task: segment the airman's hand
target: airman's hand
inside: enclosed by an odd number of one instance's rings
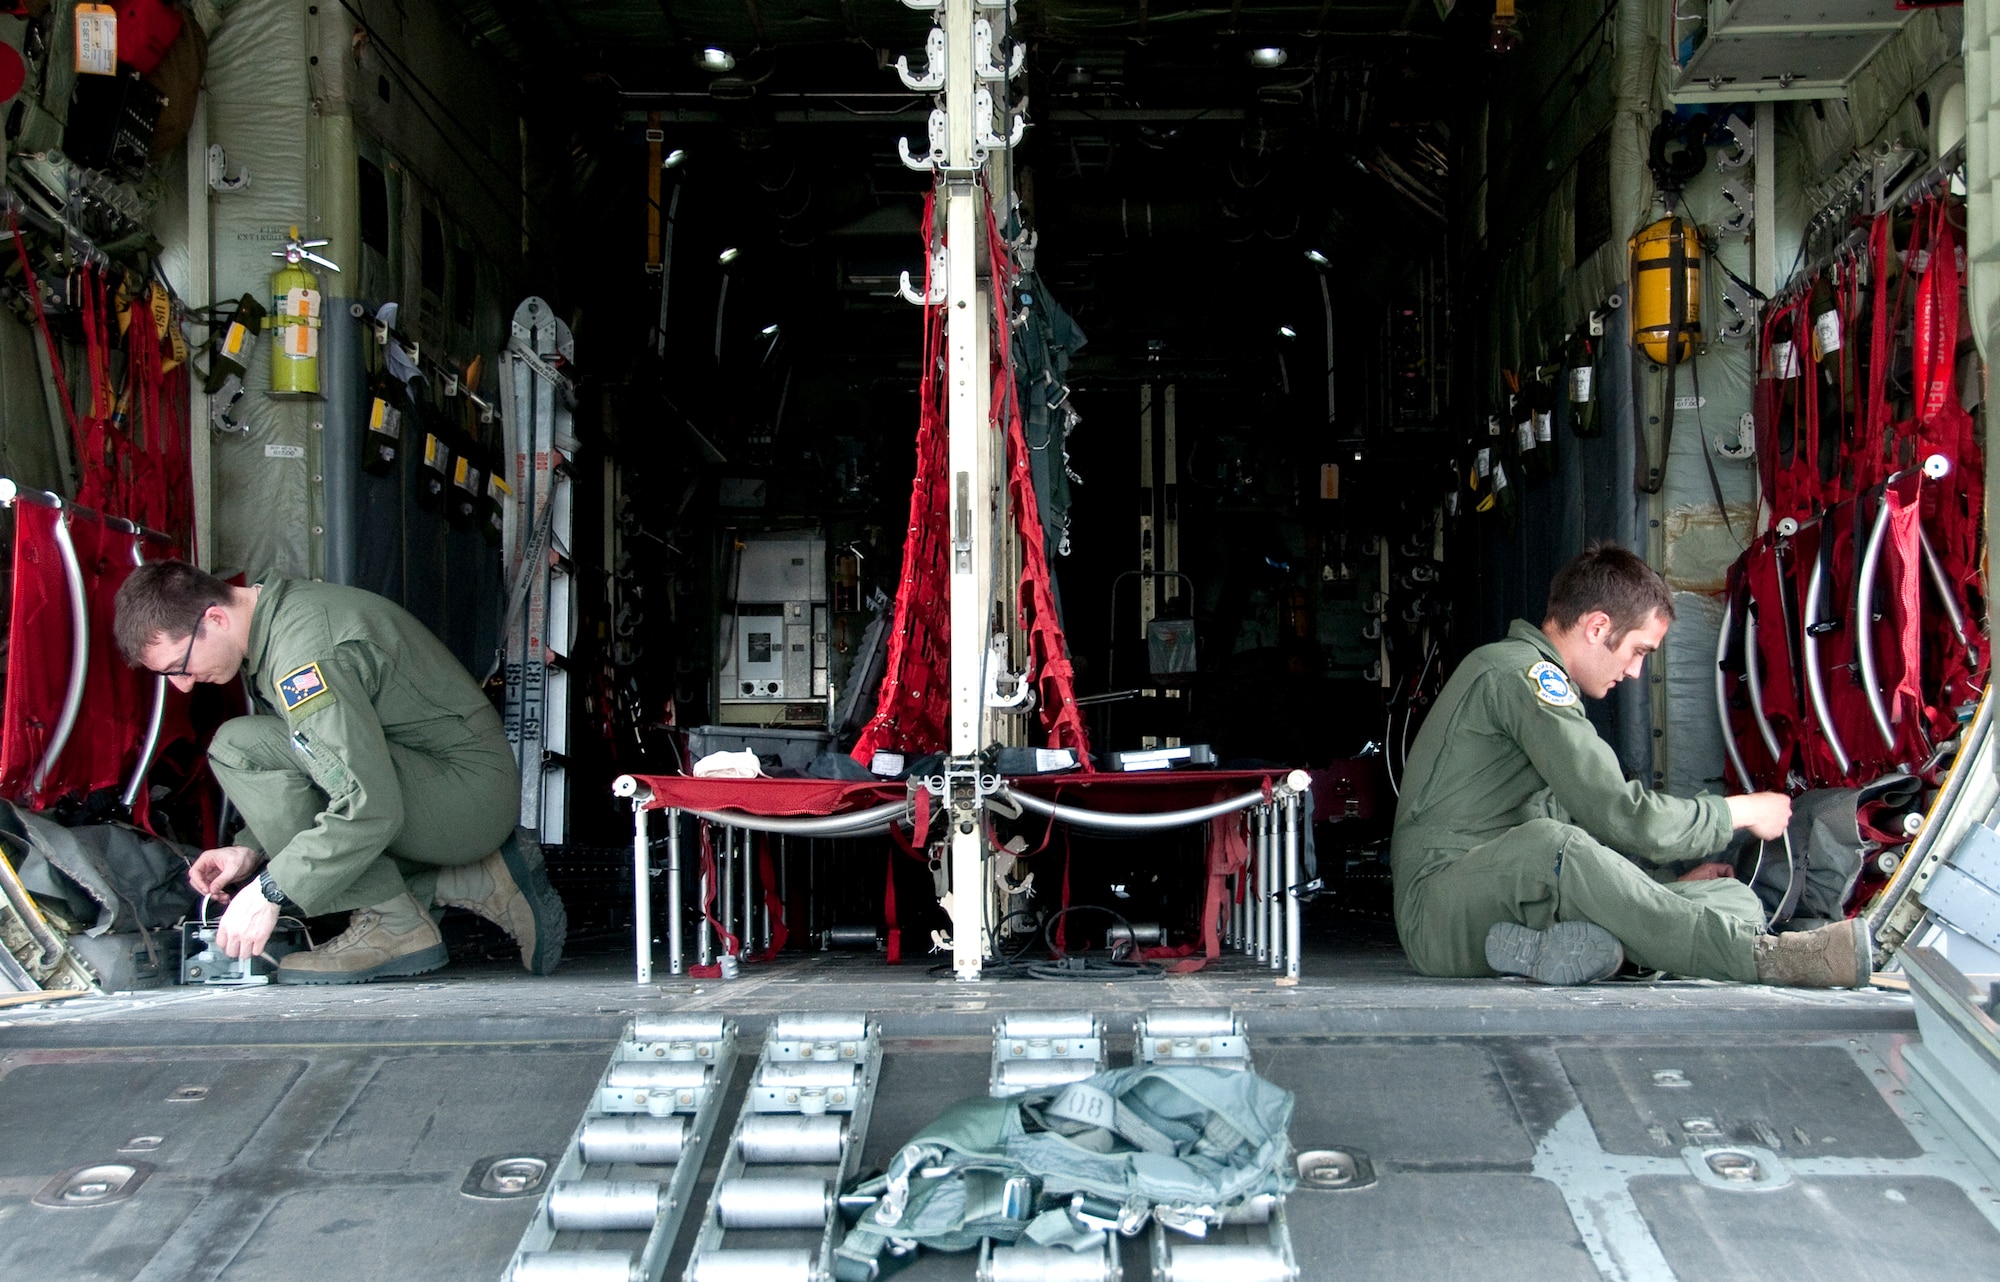
[[[1733,796],[1726,798],[1733,826],[1737,829],[1748,829],[1753,835],[1765,840],[1774,840],[1783,836],[1789,825],[1791,814],[1791,799],[1783,793],[1760,792]]]
[[[1681,875],[1677,880],[1683,882],[1689,882],[1730,878],[1735,878],[1735,868],[1731,864],[1720,862],[1706,862]]]
[[[241,884],[254,875],[264,862],[264,855],[248,847],[236,845],[211,849],[203,852],[189,869],[189,882],[197,893],[227,904],[231,899],[230,889]]]
[[[260,892],[236,896],[218,923],[216,942],[230,957],[240,960],[255,957],[264,950],[280,916],[280,906],[267,901]]]

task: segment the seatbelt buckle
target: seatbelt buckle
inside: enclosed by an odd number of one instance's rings
[[[1072,1195],[1068,1209],[1069,1219],[1080,1228],[1092,1231],[1115,1231],[1125,1237],[1137,1236],[1153,1213],[1151,1206],[1144,1198],[1133,1196],[1120,1203],[1101,1196],[1078,1192]]]

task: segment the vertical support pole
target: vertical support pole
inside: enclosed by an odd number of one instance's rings
[[[705,967],[712,963],[714,954],[713,943],[713,933],[707,906],[713,892],[712,871],[719,866],[719,848],[712,835],[710,849],[717,857],[704,862],[698,881],[698,964]],[[707,820],[697,820],[698,824],[706,826]]]
[[[983,747],[984,711],[981,680],[992,599],[990,565],[996,498],[988,416],[990,350],[979,278],[983,196],[978,181],[985,153],[977,146],[974,55],[975,0],[944,0],[941,23],[947,38],[945,106],[948,121],[945,196],[948,499],[952,509],[949,609],[951,711],[950,755],[970,759]],[[953,972],[959,980],[978,980],[985,949],[986,876],[979,820],[973,797],[949,796]]]
[[[1285,929],[1284,971],[1287,977],[1297,979],[1300,973],[1301,920],[1302,906],[1292,889],[1299,883],[1302,852],[1302,801],[1297,795],[1291,795],[1284,801],[1284,872],[1278,891],[1282,903]]]
[[[633,803],[634,823],[633,858],[635,959],[635,984],[649,984],[652,980],[653,953],[652,946],[652,921],[650,891],[649,813],[644,801],[635,799]]]
[[[1756,103],[1752,127],[1754,147],[1752,204],[1756,214],[1753,230],[1753,275],[1756,288],[1767,297],[1777,292],[1779,266],[1775,102]]]
[[[1262,898],[1267,892],[1270,876],[1269,824],[1270,816],[1269,807],[1260,805],[1252,813],[1253,848],[1251,861],[1253,873],[1248,900],[1248,906],[1251,919],[1251,938],[1255,956],[1259,962],[1267,961],[1269,948],[1268,925]]]
[[[1162,582],[1161,597],[1168,603],[1178,601],[1181,581],[1173,574],[1179,570],[1180,539],[1178,501],[1177,434],[1177,385],[1170,383],[1165,388],[1161,469],[1161,544],[1160,569],[1169,572]]]
[[[1283,823],[1279,803],[1267,806],[1267,849],[1269,853],[1266,867],[1269,873],[1264,889],[1269,946],[1268,961],[1271,969],[1278,970],[1283,966],[1285,927],[1283,912]]]
[[[727,952],[732,934],[742,941],[742,936],[736,929],[736,831],[725,823],[720,834],[721,841],[716,843],[716,878],[722,882],[722,912],[716,915],[716,922],[722,926],[722,938],[716,941],[717,952]]]
[[[1155,544],[1156,518],[1154,484],[1154,418],[1153,385],[1147,382],[1140,387],[1139,438],[1139,500],[1140,606],[1137,635],[1143,640],[1157,609],[1157,592]]]
[[[213,298],[211,192],[207,172],[208,131],[207,122],[208,104],[205,93],[199,94],[185,145],[187,194],[187,259],[184,277],[171,281],[184,299]],[[214,567],[212,435],[210,428],[210,399],[203,389],[203,379],[189,379],[189,438],[193,536],[188,552],[193,563],[205,569]],[[66,440],[58,425],[57,440]]]
[[[681,812],[671,808],[667,812],[668,826],[668,871],[669,965],[670,976],[683,976],[685,969],[683,926],[683,898],[680,832]]]

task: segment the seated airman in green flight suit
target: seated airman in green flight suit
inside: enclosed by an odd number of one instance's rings
[[[1738,828],[1768,840],[1781,837],[1791,814],[1790,798],[1778,793],[1678,798],[1625,779],[1615,755],[1584,715],[1578,694],[1601,699],[1620,681],[1638,677],[1674,618],[1671,596],[1659,575],[1629,550],[1597,544],[1556,574],[1542,627],[1516,620],[1507,639],[1473,650],[1444,685],[1407,756],[1391,849],[1396,922],[1406,953],[1419,972],[1437,976],[1521,975],[1546,983],[1575,984],[1610,976],[1627,956],[1644,968],[1714,979],[1821,987],[1860,986],[1871,976],[1872,947],[1864,921],[1842,921],[1811,932],[1765,935],[1762,903],[1728,863],[1705,861],[1677,880],[1658,880],[1646,870],[1720,853]]]
[[[216,940],[233,958],[262,953],[286,901],[310,915],[354,909],[347,931],[324,945],[282,958],[273,979],[288,983],[348,983],[434,971],[447,962],[447,950],[429,911],[432,903],[468,908],[509,930],[529,971],[547,975],[560,959],[567,919],[532,835],[516,828],[521,793],[518,770],[495,709],[463,667],[431,632],[402,608],[365,590],[278,578],[240,589],[183,562],[157,562],[135,569],[116,597],[116,639],[127,662],[167,677],[179,689],[244,680],[253,714],[223,723],[209,748],[210,768],[246,824],[243,844],[206,850],[189,870],[194,889],[226,901]]]

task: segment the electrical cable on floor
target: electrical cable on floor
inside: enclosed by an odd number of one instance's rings
[[[1028,977],[1036,979],[1066,981],[1120,981],[1163,978],[1166,970],[1156,963],[1122,960],[1136,951],[1136,938],[1128,921],[1112,908],[1095,904],[1076,904],[1059,910],[1043,922],[1040,938],[1053,957],[1050,961],[1023,961],[1037,938],[1032,933],[1010,956],[982,958],[982,978]],[[1125,930],[1126,938],[1110,948],[1110,960],[1098,960],[1085,955],[1071,955],[1055,946],[1052,933],[1056,923],[1069,914],[1091,910],[1106,914]],[[999,931],[1017,917],[1035,921],[1037,913],[1019,908],[1007,914],[999,923]],[[928,968],[931,975],[950,975],[955,970],[948,962]]]

